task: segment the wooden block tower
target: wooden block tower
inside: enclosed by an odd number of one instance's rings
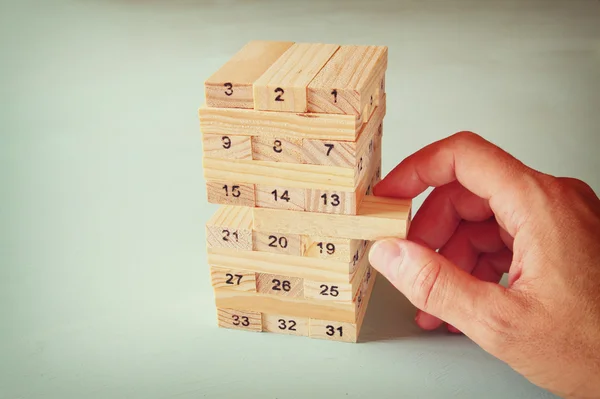
[[[250,41],[205,82],[205,103],[198,109],[203,143],[203,164],[208,202],[221,205],[206,225],[208,261],[220,327],[305,336],[356,343],[375,280],[375,271],[368,262],[368,252],[374,240],[391,236],[405,238],[411,219],[411,201],[371,196],[371,188],[380,180],[383,121],[386,111],[385,74],[387,67],[387,47],[263,41]]]

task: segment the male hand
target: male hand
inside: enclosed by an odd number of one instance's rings
[[[552,177],[529,168],[499,148],[472,133],[462,132],[424,148],[403,161],[374,188],[374,194],[380,196],[414,198],[429,187],[436,187],[422,205],[412,222],[407,240],[392,239],[377,241],[369,254],[372,265],[379,271],[419,309],[415,321],[422,329],[436,329],[446,322],[450,331],[464,333],[485,350],[508,364],[535,384],[560,396],[571,398],[600,398],[600,200],[589,186],[576,179]],[[498,284],[504,273],[508,273],[508,288]]]

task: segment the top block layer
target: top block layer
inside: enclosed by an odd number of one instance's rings
[[[212,108],[241,108],[268,111],[300,113],[345,114],[360,117],[369,106],[372,98],[384,91],[384,77],[387,67],[388,51],[386,46],[367,46],[267,41],[252,41],[247,44],[205,82],[205,92],[206,106]]]
[[[221,108],[243,108],[250,109],[254,108],[253,84],[272,64],[294,44],[293,42],[261,41],[250,41],[205,82],[205,100],[207,106]]]
[[[254,84],[254,108],[258,110],[273,111],[298,112],[302,113],[307,111],[307,87],[321,69],[338,49],[339,45],[296,43],[285,52]]]

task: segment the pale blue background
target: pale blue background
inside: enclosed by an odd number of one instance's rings
[[[196,112],[203,99],[203,81],[249,39],[259,39],[389,45],[388,102],[383,151],[384,173],[421,146],[463,129],[475,130],[535,167],[553,174],[580,177],[600,191],[600,2],[592,0],[402,1],[120,1],[114,0],[14,1],[0,2],[0,398],[320,398],[550,398],[464,337],[421,332],[413,325],[413,308],[385,281],[379,278],[363,332],[370,342],[354,345],[275,335],[242,333],[215,328],[216,318],[204,252],[204,224],[215,208],[206,204],[201,165],[201,145]]]

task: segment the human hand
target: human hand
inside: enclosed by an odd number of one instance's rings
[[[436,187],[424,202],[412,221],[407,240],[389,239],[378,241],[369,254],[371,264],[418,308],[416,323],[425,330],[437,329],[445,322],[450,331],[463,333],[488,352],[505,362],[536,385],[566,398],[600,398],[600,200],[589,186],[579,180],[553,177],[529,168],[499,148],[472,133],[462,132],[424,148],[403,161],[374,188],[374,195],[407,198],[414,198],[429,187]],[[498,284],[504,273],[508,273],[508,287]]]

